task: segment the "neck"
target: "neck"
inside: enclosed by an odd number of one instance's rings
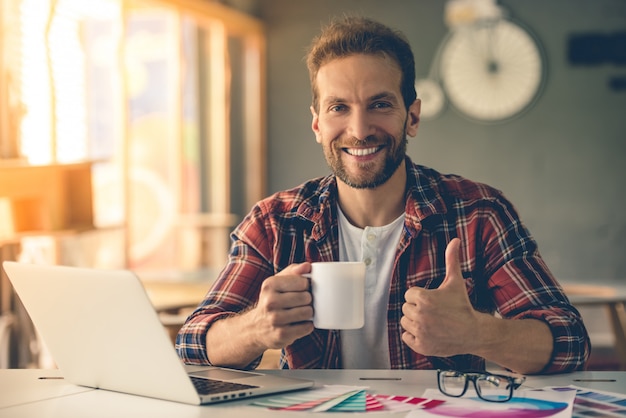
[[[338,186],[339,204],[343,213],[352,224],[363,229],[367,226],[372,226],[376,227],[388,225],[404,212],[405,208],[406,169],[404,160],[396,171],[388,181],[378,187],[371,189],[360,189],[352,188],[338,179]]]

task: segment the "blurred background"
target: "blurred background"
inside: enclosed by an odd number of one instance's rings
[[[558,277],[584,280],[626,278],[626,186],[626,172],[621,162],[626,156],[626,46],[624,39],[626,28],[626,3],[619,0],[586,1],[582,0],[504,0],[499,2],[514,20],[531,29],[545,56],[546,71],[541,76],[545,84],[531,107],[517,117],[498,123],[477,122],[457,111],[447,101],[438,117],[422,121],[417,137],[410,140],[408,152],[414,161],[446,172],[458,174],[499,187],[514,203],[536,239],[550,267]],[[310,98],[308,78],[302,58],[309,41],[332,15],[355,12],[376,18],[403,31],[413,45],[418,79],[428,77],[438,49],[450,30],[443,21],[446,2],[434,0],[380,2],[375,0],[335,1],[314,1],[265,0],[259,3],[268,36],[268,190],[273,191],[292,186],[300,180],[326,173],[323,157],[310,131]],[[595,54],[602,55],[602,42],[587,52],[583,41],[578,51],[571,51],[572,40],[581,35],[610,35],[618,33],[622,36],[614,61],[593,58]],[[489,90],[476,97],[479,101],[488,100]],[[507,53],[514,55],[516,45],[512,39]],[[489,74],[475,74],[476,83]],[[524,59],[524,51],[511,59]],[[516,84],[521,80],[513,76],[510,82]],[[582,56],[573,62],[571,55]],[[503,89],[515,88],[504,84]]]
[[[1,0],[0,113],[0,258],[103,268],[131,268],[139,273],[155,300],[162,301],[164,322],[173,333],[181,321],[181,308],[192,306],[201,298],[227,257],[228,234],[258,199],[329,172],[311,130],[310,89],[304,58],[308,43],[333,16],[354,14],[372,17],[403,32],[413,47],[423,115],[417,137],[409,140],[408,153],[415,162],[489,184],[503,191],[519,211],[554,274],[584,296],[599,289],[609,296],[626,283],[626,173],[622,162],[626,156],[626,3],[622,0],[377,0],[158,0]],[[32,349],[34,334],[4,276],[0,290],[0,367],[27,367],[41,362],[43,348]],[[602,305],[580,306],[597,347],[613,346],[620,338]],[[626,321],[622,303],[614,314]],[[179,292],[184,294],[179,302],[169,303]]]

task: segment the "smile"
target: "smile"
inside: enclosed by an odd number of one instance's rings
[[[381,145],[380,147],[362,148],[344,148],[343,150],[347,153],[354,156],[365,156],[373,154],[383,148]]]

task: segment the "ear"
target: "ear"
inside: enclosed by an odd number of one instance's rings
[[[312,114],[312,122],[311,126],[312,130],[315,134],[317,143],[321,143],[321,136],[319,126],[319,116],[315,110],[313,106],[310,106],[310,110]]]
[[[415,137],[417,133],[420,119],[421,103],[421,99],[416,99],[411,105],[408,110],[406,125],[405,129],[407,135],[411,137]]]

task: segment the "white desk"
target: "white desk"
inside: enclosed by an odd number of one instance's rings
[[[610,328],[613,334],[615,348],[620,364],[620,370],[626,370],[626,285],[614,283],[610,285],[605,283],[585,284],[569,282],[563,284],[566,293],[573,305],[580,307],[588,306],[593,307],[603,307],[606,311],[608,318]]]
[[[305,412],[277,412],[249,405],[253,398],[235,402],[205,406],[195,406],[106,391],[73,386],[58,379],[40,379],[40,377],[59,377],[60,373],[55,370],[0,370],[0,417],[35,417],[42,418],[61,417],[65,418],[112,417],[190,418],[207,417],[215,418],[244,417],[264,418],[297,417],[302,418],[312,416]],[[273,370],[268,372],[315,380],[317,385],[338,384],[357,386],[369,386],[372,392],[397,395],[421,396],[426,388],[437,388],[435,371],[384,370],[380,371],[342,370]],[[626,394],[626,372],[580,372],[570,374],[527,378],[524,387],[540,388],[546,386],[573,385]],[[325,415],[332,418],[341,417],[370,416],[374,417],[403,416],[407,413],[393,414],[380,412],[366,414],[344,413],[333,413]],[[575,379],[590,380],[595,379],[600,381],[576,381]],[[367,378],[394,380],[361,380]]]

